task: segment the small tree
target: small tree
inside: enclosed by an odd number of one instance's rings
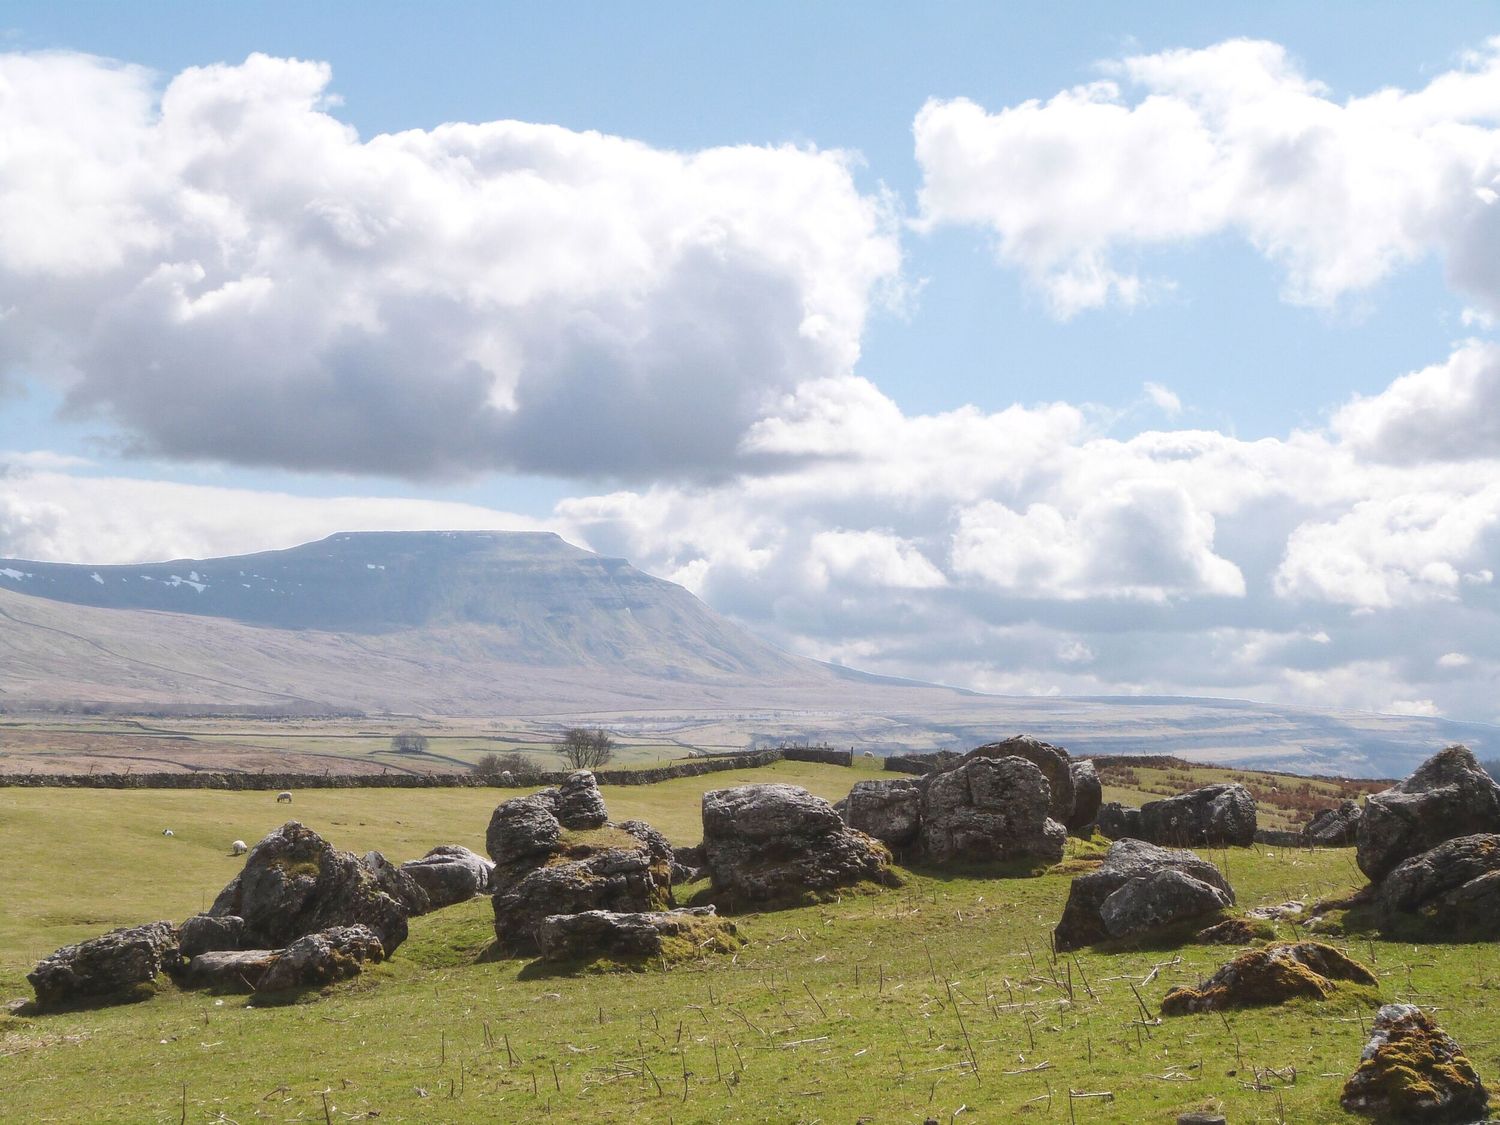
[[[498,753],[490,752],[480,756],[472,767],[472,772],[478,777],[487,781],[498,782],[504,774],[509,773],[513,782],[524,784],[538,771],[536,764],[526,755],[516,752]]]
[[[396,735],[391,739],[391,747],[394,752],[404,754],[419,754],[427,752],[429,743],[427,736],[416,732],[407,731]]]
[[[606,764],[613,758],[615,743],[611,736],[602,729],[570,728],[564,732],[562,741],[554,748],[570,769],[596,769]]]

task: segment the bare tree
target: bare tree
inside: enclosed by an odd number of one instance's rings
[[[613,738],[602,729],[570,728],[564,732],[563,739],[554,749],[571,769],[596,769],[606,764],[613,758],[615,746]]]
[[[407,731],[393,736],[391,743],[392,750],[397,753],[408,754],[419,754],[427,752],[429,744],[427,736],[416,732]]]

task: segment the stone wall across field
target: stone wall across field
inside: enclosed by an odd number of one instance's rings
[[[126,789],[214,789],[256,791],[287,791],[323,788],[498,788],[498,782],[464,773],[426,773],[390,772],[378,774],[194,771],[66,774],[18,773],[0,774],[0,787],[40,787]],[[735,769],[758,768],[783,759],[781,750],[766,750],[750,753],[696,758],[647,769],[594,771],[598,783],[606,785],[641,785]],[[516,779],[520,788],[561,784],[570,771],[547,771]]]
[[[780,756],[788,761],[819,763],[847,767],[853,767],[853,750],[843,751],[825,747],[788,746],[779,748]]]

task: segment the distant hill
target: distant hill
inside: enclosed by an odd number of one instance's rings
[[[1165,753],[1200,761],[1329,774],[1396,777],[1447,741],[1468,741],[1483,757],[1500,753],[1500,733],[1494,727],[1415,717],[1325,713],[1239,701],[1169,698],[1083,699],[997,697],[870,675],[786,654],[716,613],[683,588],[545,534],[494,532],[344,533],[291,549],[224,558],[108,567],[0,559],[0,707],[11,713],[39,709],[275,713],[387,712],[481,718],[578,716],[647,738],[659,733],[685,745],[738,748],[753,738],[805,737],[888,751],[962,748],[1024,730],[1084,753]]]

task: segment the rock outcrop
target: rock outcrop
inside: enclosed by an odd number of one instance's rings
[[[1453,838],[1480,833],[1500,833],[1500,787],[1487,775],[1467,748],[1458,744],[1437,752],[1401,783],[1368,798],[1357,829],[1356,858],[1360,869],[1373,880],[1380,880],[1405,860]]]
[[[859,781],[852,787],[842,814],[850,827],[875,838],[895,850],[907,848],[917,841],[922,822],[923,784],[913,780],[900,779],[891,781]]]
[[[27,978],[35,992],[37,1005],[42,1008],[69,1003],[139,998],[139,994],[154,983],[161,971],[175,971],[180,963],[176,928],[168,921],[161,921],[113,930],[95,939],[61,948],[39,962]]]
[[[488,892],[493,864],[462,845],[440,845],[428,851],[422,858],[402,863],[400,870],[426,893],[431,909],[447,907]]]
[[[602,827],[608,822],[607,810],[593,773],[588,770],[576,770],[568,775],[556,791],[556,816],[561,826],[566,829],[581,830]]]
[[[1073,782],[1074,793],[1072,813],[1065,823],[1067,830],[1074,834],[1086,834],[1097,823],[1102,803],[1102,785],[1093,762],[1085,760],[1070,760],[1069,764]]]
[[[1030,860],[1051,864],[1061,859],[1067,831],[1050,813],[1054,807],[1047,776],[1030,758],[1008,755],[1001,757],[973,756],[952,770],[928,777],[923,797],[920,838],[924,855],[933,863],[981,863],[997,861]]]
[[[1381,1008],[1372,1025],[1372,1036],[1362,1052],[1360,1064],[1344,1085],[1340,1101],[1345,1109],[1372,1116],[1380,1121],[1419,1122],[1475,1122],[1487,1118],[1488,1093],[1459,1044],[1414,1005],[1390,1004]]]
[[[1074,784],[1069,755],[1066,750],[1028,736],[1016,736],[1006,740],[981,746],[964,755],[960,765],[979,758],[1000,759],[1007,757],[1020,757],[1037,766],[1046,779],[1049,787],[1049,817],[1065,826],[1073,816],[1075,799]]]
[[[545,856],[556,847],[563,827],[556,816],[556,802],[543,793],[503,801],[493,812],[486,834],[486,848],[491,860],[499,868]]]
[[[1141,806],[1139,815],[1141,838],[1153,843],[1170,846],[1250,846],[1254,841],[1256,826],[1256,808],[1254,798],[1244,786],[1237,784],[1213,784],[1181,795],[1147,803]]]
[[[1375,895],[1384,925],[1396,924],[1404,917],[1416,917],[1447,938],[1500,939],[1500,834],[1482,833],[1450,839],[1401,863],[1381,881]]]
[[[1312,941],[1276,944],[1245,952],[1232,959],[1196,988],[1181,987],[1170,990],[1161,1003],[1162,1014],[1174,1015],[1277,1004],[1300,998],[1324,1000],[1334,995],[1337,981],[1377,987],[1379,981],[1369,969],[1329,945]]]
[[[244,919],[235,915],[217,916],[201,912],[186,919],[179,929],[179,948],[184,958],[193,958],[205,952],[235,950],[243,948]]]
[[[233,916],[244,920],[238,941],[242,946],[273,949],[286,947],[299,937],[334,927],[361,924],[381,938],[385,954],[389,956],[407,937],[407,910],[382,888],[376,874],[357,855],[337,851],[312,830],[294,820],[273,831],[250,850],[243,870],[222,890],[207,914],[217,917]]]
[[[1360,805],[1355,800],[1345,800],[1336,808],[1321,809],[1302,830],[1301,836],[1307,843],[1328,847],[1350,846],[1355,844],[1362,813]]]
[[[622,913],[599,910],[544,917],[536,934],[543,959],[558,962],[618,961],[628,965],[647,961],[671,962],[697,958],[707,953],[732,953],[745,943],[732,921],[718,917],[713,906],[657,912]]]
[[[1136,839],[1122,839],[1111,845],[1100,869],[1074,878],[1062,917],[1053,934],[1057,951],[1065,952],[1110,939],[1141,937],[1165,926],[1192,919],[1204,919],[1233,904],[1234,892],[1216,867],[1189,851],[1168,850]]]
[[[1142,832],[1139,808],[1124,805],[1118,802],[1108,802],[1101,805],[1097,818],[1097,827],[1102,834],[1113,840],[1128,839],[1142,839]]]
[[[840,888],[864,882],[896,885],[889,851],[879,841],[846,826],[830,804],[799,787],[783,784],[757,784],[706,792],[702,798],[703,851],[715,899],[730,909],[787,904],[824,897]]]
[[[298,988],[319,987],[358,975],[366,964],[384,959],[383,942],[375,933],[361,924],[333,928],[301,937],[279,953],[259,980],[256,993],[268,993]]]
[[[362,863],[372,873],[379,888],[399,904],[409,917],[421,916],[434,908],[425,890],[404,868],[393,865],[380,851],[372,850],[363,855]]]

